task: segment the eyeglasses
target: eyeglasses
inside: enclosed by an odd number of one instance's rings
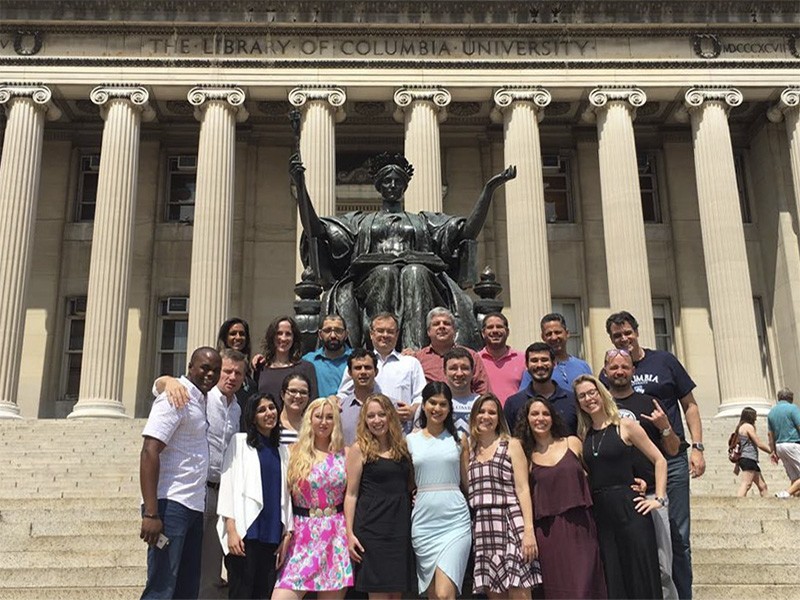
[[[588,398],[594,398],[599,396],[600,394],[599,390],[595,388],[594,388],[586,392],[577,395],[578,400],[582,400]]]
[[[328,327],[321,329],[321,332],[327,335],[332,334],[330,333],[335,333],[338,335],[342,335],[345,331],[345,329],[341,327]]]
[[[620,355],[631,358],[631,355],[629,351],[625,349],[618,349],[614,348],[609,350],[605,354],[605,361],[609,361],[616,357]]]
[[[284,393],[288,395],[299,397],[309,396],[309,392],[304,390],[291,389],[287,389]]]

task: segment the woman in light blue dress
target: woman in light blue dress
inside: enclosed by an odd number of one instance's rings
[[[440,382],[430,382],[422,391],[423,404],[419,420],[421,429],[407,436],[407,444],[412,457],[417,490],[412,516],[412,542],[417,561],[417,573],[419,592],[431,599],[455,599],[461,588],[471,548],[471,523],[467,503],[462,490],[466,483],[466,465],[468,450],[466,442],[458,439],[452,416],[452,395],[448,386]]]

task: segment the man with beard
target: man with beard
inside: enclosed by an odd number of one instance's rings
[[[323,320],[318,335],[320,342],[320,346],[317,350],[305,354],[302,359],[311,363],[314,367],[316,375],[319,396],[323,397],[336,394],[338,390],[352,350],[346,343],[348,334],[344,320],[340,315],[327,315]]]
[[[564,316],[559,313],[550,313],[541,318],[540,324],[542,340],[553,349],[555,357],[555,366],[553,376],[555,383],[568,391],[572,391],[572,381],[581,374],[592,374],[591,368],[585,361],[567,352],[568,342],[570,335]],[[519,390],[524,389],[531,381],[529,374],[525,372]]]
[[[529,399],[538,396],[545,397],[560,414],[571,435],[576,435],[577,429],[577,411],[574,393],[557,385],[553,379],[553,372],[555,365],[555,356],[551,347],[543,342],[536,342],[528,346],[525,352],[525,358],[527,370],[531,377],[532,381],[526,388],[508,398],[504,406],[504,413],[510,429],[514,432],[518,419],[525,417],[519,413]]]
[[[144,439],[140,457],[140,481],[142,497],[142,520],[140,538],[148,544],[147,581],[141,598],[197,598],[199,593],[203,523],[209,461],[206,412],[207,394],[216,385],[220,375],[221,359],[217,350],[202,346],[192,353],[186,376],[179,379],[189,392],[189,402],[184,408],[176,409],[169,404],[165,393],[160,394],[153,403],[148,420],[142,434]]]
[[[657,399],[651,396],[635,392],[632,386],[632,381],[635,369],[631,356],[626,350],[612,349],[605,354],[604,373],[609,382],[609,390],[618,407],[621,418],[627,418],[638,421],[651,440],[667,459],[677,454],[680,447],[680,439],[671,427],[669,420]],[[652,512],[657,544],[663,599],[668,600],[678,600],[678,593],[672,578],[672,565],[673,555],[668,510],[668,500],[656,498],[651,492],[647,497],[662,502],[662,508]],[[634,474],[646,482],[648,492],[655,491],[655,476],[653,464],[638,450],[634,448]]]

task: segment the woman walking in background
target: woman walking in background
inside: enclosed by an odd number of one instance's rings
[[[535,529],[542,575],[542,597],[548,600],[581,598],[604,599],[607,594],[588,482],[581,459],[582,443],[577,437],[571,436],[558,411],[543,397],[535,397],[527,402],[517,423],[516,436],[521,440],[524,451],[530,462],[530,484],[535,512]]]
[[[737,464],[741,477],[741,482],[737,493],[737,497],[745,497],[754,483],[755,483],[762,497],[767,496],[767,485],[761,473],[758,456],[758,449],[770,454],[770,448],[759,439],[756,432],[755,425],[757,414],[753,408],[747,407],[742,410],[739,422],[736,429],[741,450],[741,457]]]
[[[411,458],[403,434],[398,414],[391,401],[386,395],[376,394],[367,398],[360,412],[356,429],[356,442],[349,449],[347,459],[347,494],[345,502],[349,552],[352,560],[357,563],[355,583],[355,590],[368,593],[371,599],[401,598],[413,585],[414,564],[410,533],[411,508],[410,487],[412,480]]]
[[[466,463],[468,448],[466,440],[460,441],[453,421],[452,394],[448,386],[441,382],[430,382],[422,391],[422,411],[419,418],[420,430],[407,436],[407,444],[412,457],[417,492],[412,513],[412,542],[417,561],[417,575],[419,592],[431,599],[454,599],[461,589],[471,547],[471,525],[469,511],[462,489],[466,488]]]
[[[469,420],[470,437],[468,467],[468,501],[473,514],[474,563],[474,592],[486,594],[490,598],[508,598],[522,600],[530,597],[530,591],[536,584],[541,583],[533,525],[533,512],[528,483],[527,461],[520,442],[510,437],[500,401],[494,394],[485,394],[474,401]]]

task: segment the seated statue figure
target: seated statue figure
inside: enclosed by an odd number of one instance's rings
[[[376,212],[351,212],[337,217],[318,217],[305,187],[304,167],[297,154],[290,159],[290,175],[296,187],[299,212],[304,231],[301,241],[301,256],[304,266],[311,268],[324,288],[322,314],[338,313],[347,323],[351,343],[356,346],[365,344],[369,340],[368,330],[372,317],[383,312],[393,313],[400,320],[400,346],[417,349],[428,344],[426,316],[431,307],[442,306],[452,311],[456,318],[456,343],[475,348],[480,346],[481,341],[471,299],[464,289],[474,283],[476,274],[476,239],[485,222],[494,192],[499,186],[516,177],[516,167],[511,166],[491,178],[484,187],[470,215],[465,218],[430,212],[411,213],[403,211],[403,199],[414,169],[402,155],[384,153],[370,160],[370,174],[382,200],[382,209]]]

